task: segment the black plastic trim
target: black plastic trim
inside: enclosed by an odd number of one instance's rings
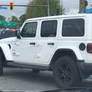
[[[92,74],[92,63],[86,63],[82,61],[83,62],[77,62],[80,73],[82,77],[88,76]]]
[[[33,65],[29,64],[31,65],[27,64],[24,64],[16,63],[12,61],[11,61],[7,63],[7,67],[14,67],[12,68],[16,67],[14,68],[20,68],[33,69],[45,70],[49,70],[49,66],[45,66],[37,65]]]

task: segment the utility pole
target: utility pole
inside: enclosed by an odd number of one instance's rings
[[[80,0],[79,12],[82,13],[84,13],[88,4],[87,0]]]
[[[61,5],[63,9],[63,0],[60,0],[60,7]]]
[[[50,1],[48,0],[48,16],[50,16]]]

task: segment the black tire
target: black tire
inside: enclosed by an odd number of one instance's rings
[[[67,88],[71,87],[78,86],[79,83],[80,85],[80,80],[81,80],[79,71],[78,70],[77,64],[74,60],[74,59],[68,56],[62,56],[64,57],[60,57],[56,62],[53,68],[53,72],[56,82],[59,86],[61,88]]]
[[[0,54],[0,76],[4,75],[3,74],[3,58],[1,52]]]
[[[35,73],[39,73],[41,71],[37,69],[32,69],[32,72]]]

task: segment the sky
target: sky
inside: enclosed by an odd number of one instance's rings
[[[79,10],[79,0],[61,0],[61,3],[63,3],[63,9],[64,7],[67,12],[70,10],[68,9],[74,8],[78,8]],[[91,6],[92,4],[92,0],[87,0],[88,2],[88,7],[86,8],[92,8]]]
[[[22,8],[16,7],[15,6],[13,11],[8,10],[10,9],[9,8],[6,10],[2,9],[4,10],[0,9],[0,15],[3,15],[7,17],[13,16],[17,16],[18,17],[23,14],[25,13],[26,8],[20,7]],[[61,5],[63,2],[63,8],[65,8],[65,11],[67,12],[70,10],[68,9],[75,8],[79,8],[79,0],[61,0]],[[30,0],[0,0],[0,4],[10,4],[8,3],[13,2],[15,4],[26,4],[30,3],[28,2],[32,0]],[[92,0],[88,0],[89,5],[88,6],[87,8],[91,8]]]
[[[8,6],[8,9],[0,9],[0,15],[3,15],[7,17],[13,16],[17,16],[18,17],[23,14],[25,13],[26,8],[22,7],[14,7],[14,10],[12,11],[11,12]],[[30,3],[28,2],[32,0],[30,0],[0,0],[0,4],[10,4],[8,3],[13,2],[15,4],[27,4]]]

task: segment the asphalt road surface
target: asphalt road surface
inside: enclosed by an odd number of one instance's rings
[[[58,89],[58,88],[55,82],[53,77],[52,72],[45,71],[41,71],[41,72],[37,74],[32,72],[30,69],[16,68],[5,68],[4,71],[4,75],[0,77],[0,90],[37,90],[41,91],[46,90],[44,91],[49,90],[53,90]],[[83,81],[81,85],[81,87],[92,87],[92,79],[88,79],[87,81]]]
[[[37,74],[38,73],[34,73],[30,70],[32,69],[15,68],[5,68],[4,71],[4,75],[0,77],[0,90],[40,90],[38,91],[43,90],[50,90],[57,89],[57,87],[55,83],[54,79],[52,75],[52,72],[43,71]]]

